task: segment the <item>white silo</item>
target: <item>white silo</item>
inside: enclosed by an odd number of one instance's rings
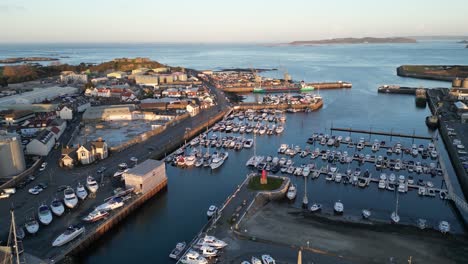
[[[20,136],[16,134],[7,133],[4,131],[0,131],[0,177],[9,177],[14,176],[22,172],[26,169],[23,150],[20,139]]]

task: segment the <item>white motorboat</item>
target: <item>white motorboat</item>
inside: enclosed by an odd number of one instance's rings
[[[201,158],[197,159],[195,163],[195,167],[201,167],[203,164],[203,160],[204,159]]]
[[[392,222],[395,223],[399,223],[400,219],[400,217],[396,211],[394,212],[392,212],[391,217]]]
[[[446,221],[441,221],[439,224],[439,231],[444,234],[451,232],[450,231],[450,224]]]
[[[79,199],[82,200],[87,199],[85,198],[89,195],[88,194],[84,186],[80,183],[79,182],[76,190],[76,194]]]
[[[50,207],[53,213],[57,216],[61,216],[64,212],[65,209],[63,203],[58,199],[54,199],[51,203]]]
[[[63,245],[73,240],[85,231],[85,227],[81,226],[69,226],[66,231],[58,236],[53,242],[52,245],[54,247],[58,247]]]
[[[180,262],[184,264],[208,264],[208,262],[205,257],[201,256],[198,252],[191,250],[190,249],[180,260]]]
[[[199,239],[199,240],[197,243],[197,245],[201,246],[205,245],[216,248],[217,249],[223,248],[227,246],[227,243],[214,237],[215,236],[206,236],[204,237]]]
[[[362,212],[362,216],[364,219],[368,219],[371,215],[371,211],[367,209],[363,209]]]
[[[243,147],[246,148],[251,148],[253,145],[254,144],[252,139],[245,139],[247,140],[243,143]]]
[[[215,205],[211,205],[208,210],[207,212],[207,216],[210,218],[214,215],[215,215],[218,209]]]
[[[378,187],[380,189],[385,189],[386,187],[386,180],[381,180],[383,179],[379,180]]]
[[[75,193],[73,189],[71,187],[67,187],[64,191],[64,202],[67,207],[71,209],[72,209],[76,206],[78,202],[78,198],[77,198]]]
[[[102,211],[100,210],[107,211],[108,211],[116,209],[122,207],[124,204],[123,199],[120,197],[115,197],[104,203],[95,208],[96,211]]]
[[[286,144],[281,144],[278,150],[278,153],[282,153],[281,154],[285,153],[285,151],[290,147]]]
[[[189,167],[194,166],[194,165],[196,161],[196,157],[194,155],[190,155],[186,157],[185,160],[185,165]]]
[[[206,246],[201,246],[200,249],[202,256],[208,258],[214,257],[218,255],[218,250],[215,249],[215,248],[208,246],[204,245]]]
[[[39,222],[34,219],[35,218],[30,218],[25,224],[26,231],[30,234],[36,234],[38,232],[39,228]]]
[[[302,174],[304,177],[308,177],[310,173],[310,171],[311,171],[309,166],[305,166],[302,171]]]
[[[180,255],[184,250],[186,247],[186,242],[181,242],[177,243],[175,248],[173,249],[169,255],[170,258],[177,260],[180,256]]]
[[[241,264],[252,264],[248,261],[242,261]]]
[[[251,259],[251,263],[254,264],[262,264],[262,261],[259,259],[255,257],[252,257]]]
[[[263,264],[274,264],[276,263],[274,259],[269,255],[266,254],[261,256]]]
[[[288,189],[287,195],[286,195],[289,200],[294,200],[296,197],[297,193],[297,189],[295,185],[291,184]]]
[[[322,205],[320,204],[315,203],[310,207],[310,211],[312,212],[316,212],[321,210],[322,209]]]
[[[52,213],[50,209],[46,204],[43,204],[39,206],[38,211],[38,216],[39,220],[42,224],[47,225],[51,223],[53,219],[53,217]]]
[[[89,222],[96,222],[107,217],[110,214],[106,211],[102,210],[94,210],[85,217],[83,219],[84,221]]]
[[[88,189],[91,193],[93,193],[97,192],[97,191],[99,187],[98,183],[96,181],[92,176],[88,176],[87,179],[86,185]]]
[[[343,203],[339,200],[340,201],[336,202],[335,201],[334,208],[335,213],[340,214],[342,214],[344,211],[344,207]]]
[[[224,153],[219,153],[216,157],[215,156],[210,164],[211,169],[213,170],[219,168],[224,162],[228,157],[228,152],[222,152]]]

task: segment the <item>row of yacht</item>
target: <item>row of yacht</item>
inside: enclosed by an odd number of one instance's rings
[[[249,138],[228,136],[221,137],[214,133],[210,138],[197,137],[190,142],[190,146],[195,149],[197,146],[202,147],[217,148],[217,149],[221,148],[230,149],[241,150],[244,148],[248,149],[252,147],[254,143],[253,139]]]
[[[274,258],[267,254],[263,254],[265,255],[261,255],[260,259],[254,256],[253,255],[250,261],[244,261],[240,263],[243,264],[276,264],[276,262]]]
[[[180,262],[186,264],[207,264],[209,259],[219,256],[221,250],[227,246],[227,243],[213,236],[204,235],[206,236],[199,238],[191,248],[184,254],[183,254],[186,248],[186,243],[184,242],[177,243],[176,247],[173,249],[169,255],[169,257],[176,260],[180,258]]]
[[[55,216],[58,217],[64,214],[65,210],[65,207],[72,209],[76,207],[79,200],[85,200],[88,196],[88,191],[92,193],[97,192],[99,186],[95,179],[91,176],[88,176],[86,182],[86,187],[79,182],[75,190],[69,186],[65,188],[63,192],[64,196],[63,201],[55,197],[50,206],[43,202],[38,208],[38,212],[37,214],[39,222],[35,217],[32,217],[26,221],[25,226],[26,231],[30,234],[36,234],[39,230],[41,224],[46,226],[50,224]]]
[[[246,120],[250,121],[259,122],[264,121],[277,123],[278,122],[285,122],[286,120],[286,116],[285,116],[283,111],[274,109],[264,109],[259,111],[255,111],[255,110],[250,109],[245,111],[234,112],[227,117],[226,120],[227,121],[237,120],[242,121]]]
[[[259,135],[268,135],[281,134],[284,130],[284,126],[281,124],[276,125],[276,124],[269,125],[269,124],[261,122],[252,123],[248,122],[241,122],[221,121],[214,125],[212,129],[213,132],[237,133],[244,134],[249,134],[253,133]]]

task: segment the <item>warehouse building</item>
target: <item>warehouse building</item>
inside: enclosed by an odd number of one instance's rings
[[[33,155],[43,156],[47,156],[51,149],[54,147],[55,143],[55,135],[52,131],[45,129],[40,132],[37,136],[26,145],[26,154]]]
[[[23,150],[20,139],[19,135],[5,132],[7,131],[0,131],[0,178],[8,178],[17,175],[25,170],[26,168]]]
[[[151,159],[149,159],[130,169],[122,175],[126,183],[125,184],[127,189],[133,188],[135,193],[140,194],[145,194],[150,192],[159,186],[167,181],[166,171],[164,162]]]

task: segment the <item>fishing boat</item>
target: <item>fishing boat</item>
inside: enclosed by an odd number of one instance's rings
[[[51,211],[49,207],[45,204],[43,204],[39,206],[38,211],[38,217],[40,222],[45,225],[49,225],[52,221],[53,220],[53,216]]]
[[[207,211],[207,217],[210,218],[215,215],[218,209],[215,205],[211,205]]]
[[[78,198],[77,198],[75,193],[73,189],[71,187],[67,187],[64,191],[64,202],[67,207],[71,209],[72,209],[76,206],[78,202]]]
[[[363,209],[362,212],[362,216],[364,219],[368,219],[371,215],[371,211],[367,209]]]
[[[96,222],[107,217],[109,214],[107,211],[103,210],[94,210],[85,217],[83,219],[84,221],[89,222]]]
[[[84,186],[80,183],[79,182],[76,190],[76,194],[79,199],[82,200],[87,199],[85,198],[89,195],[88,194]]]
[[[80,235],[84,233],[85,229],[85,227],[83,226],[69,226],[66,231],[58,236],[53,242],[52,245],[54,247],[58,247],[68,243],[69,242],[73,240]]]
[[[96,193],[99,187],[98,183],[96,181],[92,176],[88,176],[87,179],[86,185],[88,189],[91,193]]]
[[[310,211],[313,212],[317,212],[321,210],[322,209],[322,205],[317,203],[315,203],[310,207]]]
[[[450,224],[446,221],[441,221],[439,224],[439,231],[444,234],[451,232],[450,231]]]
[[[189,250],[180,260],[181,263],[186,264],[208,264],[208,262],[206,258],[202,256],[197,252],[192,250]]]
[[[289,200],[293,200],[295,199],[297,194],[297,190],[296,186],[292,184],[292,185],[289,186],[288,190],[287,195],[286,195]]]
[[[39,222],[37,221],[32,217],[26,221],[25,225],[26,231],[30,234],[36,234],[38,232],[39,228]]]
[[[342,214],[344,211],[344,207],[343,203],[339,200],[340,201],[335,202],[334,207],[334,212],[338,214]]]
[[[175,248],[173,249],[169,255],[169,257],[176,260],[179,259],[181,253],[185,250],[186,246],[186,242],[181,242],[177,243]]]
[[[51,203],[50,207],[52,212],[57,216],[61,216],[64,212],[65,209],[63,204],[59,199],[55,198]]]

